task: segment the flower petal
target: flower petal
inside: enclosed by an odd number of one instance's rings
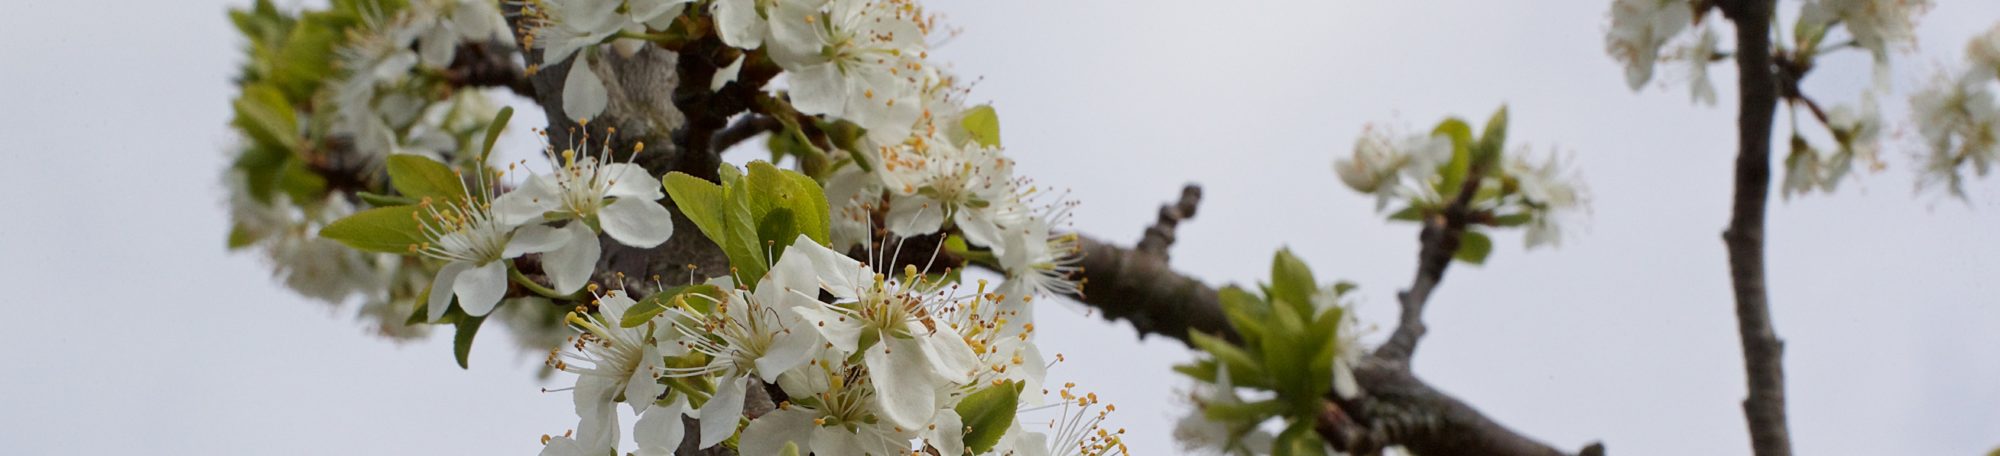
[[[541,220],[544,213],[559,209],[562,203],[553,185],[545,175],[533,175],[527,179],[521,187],[500,196],[493,201],[493,212],[500,223],[507,225],[516,225]]]
[[[548,250],[542,256],[542,267],[553,283],[555,291],[562,293],[571,293],[585,286],[591,278],[602,252],[598,236],[581,222],[573,221],[560,230],[565,241],[557,248]]]
[[[644,412],[634,426],[633,435],[638,447],[636,454],[640,456],[669,456],[674,454],[684,438],[685,430],[682,418],[688,403],[684,395],[676,395],[673,402],[665,406],[655,406]]]
[[[793,308],[794,312],[804,319],[809,326],[815,328],[827,341],[834,348],[845,354],[851,353],[856,350],[862,330],[862,324],[857,318],[847,318],[839,312],[816,305]]]
[[[608,103],[608,95],[603,82],[589,66],[587,54],[574,60],[566,78],[562,96],[563,110],[571,119],[586,120],[598,116]]]
[[[881,342],[867,350],[864,359],[874,384],[882,415],[890,424],[905,429],[916,429],[926,424],[937,410],[934,391],[936,384],[929,360],[925,359],[925,351],[916,340],[886,336]]]
[[[839,70],[831,62],[790,68],[789,80],[791,85],[790,92],[795,109],[803,113],[842,116],[849,95]]]
[[[528,253],[541,253],[556,250],[571,242],[571,232],[567,228],[561,229],[554,228],[541,224],[532,224],[517,229],[507,243],[502,254],[502,258],[516,258]],[[570,225],[580,225],[575,222]]]
[[[507,269],[504,261],[493,261],[483,265],[474,267],[457,276],[452,287],[462,309],[468,314],[474,316],[482,316],[488,314],[504,295],[507,289]]]
[[[944,219],[945,208],[943,203],[925,196],[912,195],[894,198],[885,222],[893,234],[903,237],[910,237],[934,233],[941,229]]]
[[[927,444],[939,450],[939,454],[952,455],[961,455],[965,453],[963,438],[964,426],[960,416],[953,409],[947,408],[939,411],[931,424],[922,430],[920,434]]]
[[[599,215],[600,227],[614,239],[625,245],[643,248],[649,248],[657,246],[669,239],[674,231],[672,215],[665,207],[656,202],[637,198],[620,198],[600,210]]]
[[[735,434],[741,417],[745,400],[747,378],[739,377],[727,377],[719,380],[715,393],[700,409],[700,424],[701,436],[699,448],[709,448]]]
[[[761,377],[767,382],[775,382],[780,374],[800,365],[812,356],[812,349],[821,344],[817,333],[800,328],[782,330],[774,336],[773,344],[767,348],[764,355],[754,361],[755,367]]]
[[[629,163],[609,163],[601,165],[598,172],[607,177],[609,185],[602,196],[608,197],[633,198],[649,201],[658,201],[666,196],[660,181],[642,167]]]
[[[427,303],[429,321],[437,321],[447,312],[457,277],[472,267],[471,263],[462,261],[453,261],[442,267],[433,280]]]
[[[743,429],[739,443],[739,454],[750,455],[776,455],[781,453],[787,443],[796,444],[801,455],[811,452],[811,437],[814,432],[813,421],[817,412],[796,407],[769,412],[753,421]]]
[[[715,0],[712,9],[715,24],[723,43],[745,50],[755,49],[761,46],[768,26],[765,20],[755,10],[756,0]]]

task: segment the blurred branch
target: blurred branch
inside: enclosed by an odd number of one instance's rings
[[[1726,17],[1736,24],[1736,38],[1739,50],[1736,56],[1740,76],[1739,153],[1736,163],[1735,184],[1731,222],[1723,234],[1730,261],[1732,282],[1749,392],[1743,404],[1756,456],[1789,456],[1791,451],[1785,407],[1782,361],[1783,346],[1772,324],[1764,275],[1764,220],[1769,197],[1772,123],[1779,94],[1784,93],[1771,54],[1771,41],[1774,0],[1732,0],[1719,4]]]
[[[1388,340],[1374,352],[1374,356],[1401,366],[1406,370],[1419,340],[1427,330],[1422,320],[1422,313],[1430,294],[1440,282],[1459,247],[1460,241],[1471,216],[1470,207],[1481,181],[1484,169],[1473,166],[1460,190],[1453,200],[1439,215],[1425,218],[1419,237],[1420,245],[1418,270],[1411,286],[1399,294],[1400,315],[1398,325]]]
[[[782,127],[782,123],[775,118],[764,115],[751,115],[741,119],[727,127],[714,133],[710,141],[710,150],[714,153],[719,154],[737,144],[763,133],[776,131]]]
[[[496,42],[469,42],[460,45],[450,66],[444,72],[444,79],[455,87],[506,87],[521,97],[535,98],[535,91],[524,69],[514,62],[515,49]]]

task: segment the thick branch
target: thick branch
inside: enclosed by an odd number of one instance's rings
[[[769,116],[752,114],[739,120],[727,127],[714,133],[711,138],[709,148],[713,153],[720,154],[731,147],[762,133],[776,131],[783,126],[781,122],[775,118]]]
[[[1510,455],[1533,456],[1565,454],[1496,423],[1470,406],[1425,384],[1407,370],[1407,363],[1370,356],[1357,366],[1356,377],[1365,395],[1329,408],[1330,419],[1339,421],[1336,428],[1322,429],[1322,436],[1339,448],[1379,448],[1399,444],[1424,455]],[[1189,331],[1200,331],[1236,340],[1236,334],[1223,315],[1216,290],[1197,280],[1169,269],[1164,252],[1172,244],[1175,227],[1192,216],[1200,195],[1199,188],[1190,185],[1177,203],[1162,208],[1160,221],[1148,229],[1139,244],[1142,248],[1122,248],[1088,237],[1080,237],[1084,256],[1082,278],[1090,284],[1088,293],[1073,298],[1103,311],[1106,317],[1130,321],[1141,335],[1162,334],[1186,342]],[[1413,291],[1426,294],[1442,272],[1442,266],[1434,266],[1429,285],[1413,287]],[[1585,448],[1583,455],[1602,454],[1601,445]],[[1333,421],[1322,420],[1322,425],[1337,425]],[[1443,261],[1448,262],[1451,254],[1445,252]]]
[[[1735,189],[1731,221],[1723,236],[1727,246],[1749,392],[1743,405],[1750,430],[1754,452],[1759,456],[1789,456],[1791,451],[1786,414],[1782,363],[1782,343],[1777,337],[1772,324],[1764,278],[1764,222],[1770,184],[1770,149],[1773,119],[1779,94],[1783,90],[1775,73],[1771,53],[1770,28],[1775,0],[1738,0],[1721,4],[1724,12],[1736,25],[1738,51],[1736,55],[1740,76],[1739,153],[1736,164]]]

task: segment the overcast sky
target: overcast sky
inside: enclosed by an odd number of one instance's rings
[[[1415,264],[1415,227],[1383,223],[1369,199],[1342,188],[1329,167],[1368,123],[1420,130],[1451,114],[1480,120],[1503,102],[1512,108],[1511,140],[1573,153],[1596,198],[1586,228],[1560,248],[1523,252],[1518,234],[1504,234],[1488,266],[1454,266],[1432,301],[1417,373],[1511,427],[1565,449],[1602,439],[1615,455],[1748,454],[1739,404],[1744,388],[1720,232],[1728,215],[1733,139],[1733,68],[1715,66],[1722,107],[1694,107],[1679,84],[1632,93],[1602,47],[1608,0],[1199,2],[1173,1],[986,0],[933,2],[964,33],[934,54],[980,80],[972,99],[996,104],[1016,171],[1081,198],[1075,226],[1102,239],[1130,242],[1186,181],[1204,184],[1207,198],[1174,249],[1174,267],[1217,285],[1263,278],[1273,250],[1289,245],[1323,277],[1359,282],[1364,321],[1387,326]],[[234,138],[225,126],[241,42],[222,14],[229,1],[14,2],[0,21],[0,143],[11,164],[0,171],[0,282],[9,315],[0,339],[12,352],[0,366],[0,432],[13,454],[533,454],[537,436],[574,426],[568,394],[543,394],[533,373],[541,358],[484,333],[467,371],[452,364],[448,338],[399,345],[370,337],[342,310],[307,301],[272,282],[259,256],[224,252],[225,218],[218,176]],[[1823,195],[1773,204],[1768,239],[1771,296],[1786,363],[1794,441],[1801,454],[1982,454],[2000,439],[2000,182],[1974,181],[1969,204],[1911,193],[1912,132],[1893,138],[1887,170]],[[1172,454],[1171,421],[1186,411],[1173,392],[1188,385],[1167,369],[1191,354],[1172,340],[1137,341],[1128,326],[1103,322],[1072,305],[1068,311],[1039,311],[1042,347],[1070,359],[1050,374],[1051,382],[1074,381],[1114,403],[1138,454]],[[1959,61],[1966,38],[2000,21],[2000,2],[1946,0],[1922,21],[1919,52],[1901,57],[1893,82],[1905,94],[1939,65]],[[1851,100],[1867,82],[1867,61],[1852,54],[1824,62],[1806,87],[1825,101]],[[1904,120],[1907,101],[1883,99],[1891,119]]]

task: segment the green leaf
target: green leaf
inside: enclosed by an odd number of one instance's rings
[[[1508,108],[1503,104],[1490,118],[1473,154],[1474,164],[1481,169],[1489,169],[1498,164],[1504,149],[1508,125]]]
[[[1403,221],[1420,222],[1424,215],[1424,211],[1420,208],[1416,206],[1408,206],[1393,213],[1387,218],[1390,220]]]
[[[233,225],[228,235],[227,242],[227,249],[234,250],[249,246],[260,240],[261,236],[256,236],[240,225]]]
[[[1525,225],[1533,220],[1533,214],[1524,212],[1522,213],[1506,214],[1495,217],[1492,224],[1496,226],[1505,227],[1515,227]]]
[[[963,442],[966,449],[975,454],[986,453],[994,446],[1014,421],[1017,408],[1020,390],[1024,385],[1020,382],[1008,382],[989,386],[966,396],[954,409],[969,429],[963,436]]]
[[[1259,357],[1224,340],[1196,331],[1189,332],[1191,344],[1209,354],[1230,370],[1231,377],[1238,385],[1253,386],[1268,384],[1264,381],[1265,368]]]
[[[421,226],[415,217],[419,209],[419,205],[376,208],[358,212],[329,224],[319,231],[319,236],[337,241],[356,249],[370,252],[408,254],[412,246],[426,242],[421,234]]]
[[[301,140],[296,114],[290,102],[286,100],[283,92],[269,85],[254,84],[244,86],[242,94],[234,101],[235,118],[232,122],[255,141],[263,145],[289,151],[299,151]]]
[[[1467,230],[1461,236],[1459,246],[1453,257],[1466,263],[1478,265],[1483,264],[1493,248],[1492,240],[1486,235],[1477,231]]]
[[[468,357],[472,342],[481,325],[486,320],[485,316],[461,318],[454,323],[455,331],[453,352],[458,365],[463,369],[468,369]]]
[[[758,225],[759,240],[770,243],[774,259],[779,256],[785,246],[792,244],[801,234],[823,245],[829,243],[830,225],[830,213],[823,191],[814,179],[799,173],[778,168],[766,162],[758,161],[749,164],[749,173],[746,180],[749,186],[751,217]]]
[[[509,107],[504,107],[498,112],[493,120],[488,124],[481,150],[479,163],[485,163],[498,139],[505,129],[513,113],[513,109],[510,105]]]
[[[1316,421],[1310,419],[1291,420],[1291,424],[1277,436],[1273,443],[1272,456],[1326,456],[1325,444],[1312,429]]]
[[[294,201],[299,203],[317,201],[325,194],[327,184],[325,178],[307,167],[304,160],[287,160],[275,177],[275,185]]]
[[[651,295],[632,306],[624,315],[620,316],[620,326],[628,328],[639,327],[673,306],[678,305],[679,301],[695,295],[706,296],[708,299],[694,299],[689,302],[699,310],[707,308],[696,304],[714,302],[724,299],[726,291],[708,283],[688,286],[674,287]]]
[[[725,185],[714,183],[680,172],[671,172],[662,179],[663,185],[677,206],[702,232],[707,238],[721,247],[745,286],[753,286],[763,274],[767,264],[751,218],[746,189],[741,189],[742,174],[730,165],[724,165],[720,171]]]
[[[421,200],[427,198],[446,203],[453,203],[465,200],[468,196],[461,176],[444,164],[423,156],[407,154],[393,154],[387,158],[386,165],[392,186],[405,197]]]
[[[417,204],[418,201],[406,197],[385,195],[363,191],[359,191],[354,194],[365,202],[373,206],[382,207],[409,205]]]
[[[1445,135],[1453,142],[1453,154],[1451,159],[1440,171],[1442,178],[1438,188],[1439,194],[1448,196],[1457,194],[1469,172],[1471,163],[1470,149],[1473,144],[1471,128],[1465,121],[1454,117],[1441,122],[1433,131],[1433,135]]]
[[[1295,256],[1287,247],[1279,250],[1273,259],[1272,270],[1271,298],[1274,303],[1283,303],[1291,305],[1302,316],[1311,314],[1311,298],[1318,288],[1317,283],[1312,273],[1302,260]]]
[[[1247,344],[1255,344],[1266,332],[1264,323],[1269,317],[1268,304],[1254,294],[1235,286],[1228,286],[1219,291],[1218,295],[1225,314],[1231,324],[1244,339]]]
[[[971,139],[986,147],[997,147],[1001,146],[999,120],[995,111],[991,105],[981,105],[968,109],[965,113],[960,123],[964,127]]]

